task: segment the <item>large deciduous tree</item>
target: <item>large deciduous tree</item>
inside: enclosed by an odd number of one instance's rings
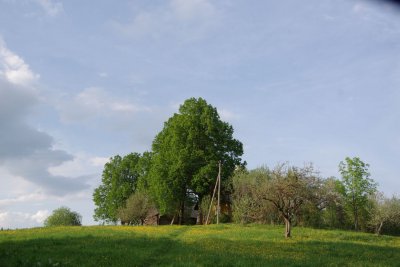
[[[210,194],[218,172],[218,161],[223,162],[222,179],[226,180],[232,173],[236,166],[243,164],[240,157],[243,153],[242,143],[234,138],[232,126],[221,120],[216,108],[210,105],[202,98],[192,98],[187,100],[179,107],[179,113],[174,114],[164,125],[163,129],[155,138],[152,145],[153,153],[153,158],[149,183],[149,187],[157,203],[161,213],[174,213],[179,215],[180,223],[182,222],[186,202],[189,195],[195,194],[200,200],[204,196]]]
[[[95,210],[94,219],[97,221],[102,221],[108,223],[115,223],[121,218],[118,218],[118,209],[125,206],[126,199],[135,192],[139,180],[147,174],[147,168],[148,168],[151,155],[152,154],[146,153],[142,156],[137,153],[132,153],[124,157],[118,155],[111,158],[109,162],[105,164],[102,176],[102,182],[100,186],[96,188],[93,194],[93,199],[96,206]]]
[[[377,184],[370,178],[370,174],[368,170],[369,165],[360,160],[360,158],[356,157],[352,158],[346,157],[344,162],[340,162],[339,166],[339,170],[341,174],[342,178],[342,182],[344,186],[345,191],[344,192],[346,203],[351,212],[353,218],[354,226],[356,232],[359,228],[360,214],[366,206],[368,202],[369,196],[376,192]]]

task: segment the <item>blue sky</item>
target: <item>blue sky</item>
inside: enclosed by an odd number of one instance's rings
[[[92,196],[93,189],[100,184],[102,167],[110,156],[148,150],[154,137],[183,101],[190,97],[202,97],[218,108],[221,117],[233,125],[236,137],[243,142],[249,168],[289,161],[296,166],[312,161],[323,177],[338,176],[338,163],[348,156],[358,156],[369,164],[372,176],[379,184],[379,189],[389,196],[399,193],[400,183],[398,168],[400,152],[400,9],[390,2],[361,0],[256,1],[206,0],[120,1],[0,0],[0,178],[0,227],[8,228],[40,226],[53,209],[64,205],[82,214],[84,225],[94,224]]]

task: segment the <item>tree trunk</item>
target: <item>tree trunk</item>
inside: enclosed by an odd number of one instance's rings
[[[290,238],[291,236],[291,221],[290,219],[285,217],[284,219],[285,223],[285,238]]]
[[[199,207],[196,221],[197,226],[198,225],[202,225],[203,223],[203,216],[200,208]]]
[[[376,230],[376,234],[379,235],[381,234],[381,231],[383,226],[383,222],[382,220]]]
[[[184,222],[184,215],[185,205],[183,200],[181,203],[180,212],[179,221],[179,225],[182,225]]]
[[[186,186],[184,186],[182,193],[182,200],[180,201],[179,214],[179,219],[178,224],[180,225],[184,224],[185,205],[186,196],[187,192]]]
[[[175,220],[175,215],[174,215],[170,224],[171,225],[173,225]]]
[[[358,208],[356,203],[355,200],[354,195],[353,197],[353,209],[354,221],[355,231],[358,231],[358,223],[359,225],[358,218]]]

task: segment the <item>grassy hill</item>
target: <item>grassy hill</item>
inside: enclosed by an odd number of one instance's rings
[[[400,238],[342,231],[320,230],[305,228],[294,228],[293,238],[287,240],[283,238],[283,228],[279,226],[266,226],[262,225],[240,226],[228,225],[196,226],[123,227],[117,226],[41,228],[10,231],[0,231],[0,266],[160,266],[323,266],[400,266]]]

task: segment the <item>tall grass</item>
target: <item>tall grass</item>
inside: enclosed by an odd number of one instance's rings
[[[371,234],[328,230],[318,230],[306,228],[294,228],[292,239],[283,239],[283,227],[258,225],[244,226],[224,224],[226,225],[197,226],[124,227],[118,226],[41,228],[11,231],[0,231],[0,266],[189,266],[400,266],[400,237],[376,236]]]

